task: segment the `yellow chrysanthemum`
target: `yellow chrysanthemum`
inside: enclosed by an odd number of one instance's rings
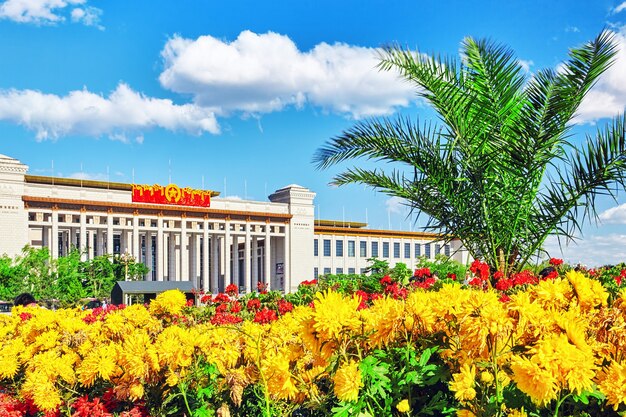
[[[344,331],[354,331],[359,329],[361,325],[360,316],[358,309],[360,303],[358,298],[346,297],[339,293],[328,290],[326,293],[317,293],[315,304],[315,311],[312,313],[313,327],[317,333],[319,340],[323,342],[338,339]]]
[[[364,310],[362,314],[365,322],[365,331],[369,336],[369,343],[375,347],[380,347],[395,340],[396,334],[400,329],[405,318],[404,302],[388,297],[384,297],[374,301],[373,305],[368,309]]]
[[[604,371],[599,374],[599,378],[598,389],[606,396],[608,404],[612,405],[616,412],[620,404],[626,404],[626,365],[615,362],[612,362]]]
[[[462,366],[459,373],[452,374],[454,380],[449,383],[450,390],[454,392],[457,399],[463,403],[472,400],[476,397],[476,391],[474,388],[475,384],[476,372],[475,366],[466,364]]]
[[[552,374],[539,366],[527,358],[518,357],[514,357],[511,362],[511,369],[513,373],[512,379],[520,390],[528,395],[535,404],[542,406],[557,398],[557,380]]]
[[[465,409],[460,409],[462,410],[457,410],[457,412],[456,416],[459,417],[476,417],[476,414],[469,410]]]
[[[350,362],[342,364],[333,377],[334,387],[334,392],[336,396],[340,401],[353,402],[358,400],[359,391],[363,384],[360,370],[357,362],[351,360]]]
[[[172,315],[179,314],[186,304],[186,299],[185,294],[178,290],[168,290],[158,295],[150,304],[150,313],[157,316],[165,314]]]
[[[574,289],[580,305],[583,310],[588,310],[600,306],[607,306],[608,293],[599,281],[588,278],[578,271],[571,270],[566,273],[566,276]]]
[[[407,399],[403,399],[403,400],[399,402],[396,406],[397,411],[401,413],[407,413],[411,411],[410,405]]]

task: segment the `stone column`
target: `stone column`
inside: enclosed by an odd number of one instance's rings
[[[239,249],[238,251],[239,236],[235,234],[232,238],[232,265],[233,263],[232,272],[232,277],[233,275],[232,282],[238,287],[240,286],[239,273]],[[237,230],[240,225],[236,224],[235,226]]]
[[[257,289],[257,285],[259,281],[258,264],[258,241],[256,235],[252,239],[252,256],[251,275],[252,279],[251,286],[253,291]]]
[[[180,280],[180,277],[176,275],[176,236],[174,232],[168,232],[168,244],[169,248],[168,253],[168,262],[169,266],[168,271],[168,281],[176,281]]]
[[[157,226],[156,251],[156,281],[163,281],[164,277],[164,249],[163,251],[164,244],[163,221],[162,214],[159,212],[157,220]]]
[[[107,247],[106,251],[107,255],[112,256],[114,251],[113,243],[114,239],[113,232],[113,218],[112,211],[110,208],[107,212],[107,233],[106,237],[107,241]]]
[[[184,212],[181,216],[181,222],[180,245],[180,275],[176,280],[190,280],[189,265],[189,253],[188,246],[189,238],[187,232],[187,217]]]
[[[132,254],[135,259],[137,263],[141,262],[141,254],[139,232],[139,213],[136,209],[133,213],[132,224],[133,229],[132,230]]]
[[[244,277],[245,283],[245,292],[250,294],[252,285],[251,280],[251,258],[251,226],[249,218],[246,224],[246,231],[244,249],[244,265],[245,273]]]
[[[213,294],[219,292],[219,255],[218,251],[219,245],[218,236],[215,235],[211,237],[211,281],[210,290]]]
[[[203,285],[202,287],[205,292],[209,292],[209,244],[208,221],[205,219],[203,223],[203,240],[202,249],[203,253],[202,260],[202,279]]]
[[[153,241],[152,236],[152,232],[148,230],[145,234],[145,265],[149,270],[143,279],[153,281],[154,280],[153,275],[153,251],[152,245]]]
[[[264,252],[264,281],[267,286],[267,290],[269,291],[271,287],[271,246],[270,239],[271,241],[270,231],[271,227],[268,219],[266,223],[265,233]]]
[[[78,248],[80,252],[80,257],[81,261],[85,261],[87,258],[87,248],[88,246],[86,224],[86,208],[81,206],[80,213],[80,226],[79,230],[80,238],[79,236],[80,244]]]
[[[284,243],[284,249],[283,280],[283,291],[286,293],[292,291],[291,285],[290,260],[290,243],[289,235],[290,233],[288,220],[285,224]]]
[[[52,214],[51,218],[52,224],[51,228],[50,251],[52,259],[57,259],[59,255],[59,241],[58,218],[58,206],[54,205],[52,208]]]
[[[223,250],[224,258],[224,288],[231,284],[231,250],[230,244],[231,240],[230,225],[230,217],[227,217],[225,223],[224,252]]]

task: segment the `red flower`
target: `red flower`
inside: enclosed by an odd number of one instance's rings
[[[23,322],[27,321],[32,318],[32,314],[26,312],[22,312],[21,314],[20,312],[20,318]]]
[[[561,265],[563,264],[563,260],[558,258],[552,258],[549,260],[549,264],[555,266]]]
[[[257,290],[262,293],[266,293],[265,292],[267,289],[267,284],[262,282],[258,282],[257,285]]]
[[[207,304],[212,302],[212,298],[211,294],[206,294],[202,296],[200,300],[202,304]]]
[[[260,308],[261,307],[261,303],[259,299],[253,298],[255,299],[250,299],[247,303],[247,309],[250,310],[256,310]]]
[[[559,275],[558,271],[556,270],[554,270],[547,274],[544,278],[544,280],[553,279],[557,278]]]
[[[299,284],[302,286],[310,286],[318,284],[316,279],[312,279],[314,280],[303,281]]]
[[[77,400],[72,404],[72,408],[76,410],[72,415],[72,417],[112,417],[112,414],[108,412],[104,404],[100,402],[100,398],[96,397],[90,402],[87,395],[84,395]]]
[[[436,281],[435,278],[431,277],[426,279],[422,282],[414,282],[414,286],[419,288],[426,289],[430,288],[431,286],[435,284]]]
[[[470,267],[470,271],[478,278],[484,281],[486,281],[489,277],[490,270],[488,264],[485,263],[480,261],[479,259],[475,259],[472,263]]]
[[[501,279],[496,283],[495,288],[501,291],[505,291],[509,289],[513,286],[513,281],[509,279]]]
[[[618,275],[620,276],[615,276],[614,279],[617,285],[617,286],[621,286],[622,278],[623,278],[622,275]]]
[[[507,294],[503,293],[502,292],[501,298],[500,296],[499,301],[505,303],[510,301],[511,299]]]
[[[222,303],[226,302],[227,303],[231,301],[230,297],[227,294],[223,293],[218,293],[220,294],[216,295],[213,301],[213,302],[218,303]]]
[[[432,274],[429,268],[425,267],[425,268],[416,269],[414,272],[414,277],[421,279],[424,278],[428,278],[432,276]]]
[[[376,300],[384,297],[383,294],[379,293],[372,293],[369,295],[369,299],[372,301],[374,301]]]
[[[188,307],[192,307],[194,304],[194,300],[192,299],[188,299],[186,303],[186,304]]]
[[[226,286],[225,291],[228,295],[234,296],[238,294],[238,286],[235,284],[229,284],[230,285]]]
[[[211,323],[215,325],[236,324],[241,322],[244,320],[240,317],[236,316],[229,313],[217,313],[211,318]]]
[[[224,303],[220,304],[216,307],[216,313],[224,313],[228,311],[228,304]]]
[[[255,314],[254,322],[262,324],[266,324],[271,322],[277,320],[277,315],[275,311],[271,310],[266,307],[259,311]]]
[[[455,281],[457,280],[457,277],[455,273],[448,273],[447,276],[448,279],[451,279]]]
[[[287,312],[291,312],[293,309],[293,304],[283,299],[280,299],[277,303],[278,311],[279,309],[279,314],[282,315],[286,314]]]
[[[362,290],[359,290],[355,292],[355,296],[361,297],[360,298],[362,302],[367,302],[369,298],[369,297],[368,293]]]
[[[240,301],[235,301],[231,304],[230,311],[232,313],[237,313],[241,311],[241,304],[238,302]]]
[[[498,280],[504,277],[504,275],[502,271],[497,271],[493,274],[493,278],[497,280]]]
[[[392,280],[390,276],[389,275],[385,275],[384,277],[380,279],[380,284],[385,285],[391,284],[392,282]]]

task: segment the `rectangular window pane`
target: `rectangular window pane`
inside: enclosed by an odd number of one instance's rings
[[[415,258],[421,256],[421,244],[417,243],[415,243]]]
[[[331,272],[331,268],[326,268],[325,266],[324,271],[324,275],[330,274]]]
[[[424,254],[429,260],[431,257],[431,248],[429,243],[428,243],[424,245]]]
[[[404,246],[404,258],[409,259],[411,258],[410,251],[410,247],[411,247],[410,243],[405,243]]]
[[[343,240],[337,240],[336,243],[336,252],[335,256],[338,257],[343,257]]]
[[[360,244],[360,257],[367,257],[367,242],[365,241],[361,241]]]
[[[439,244],[435,244],[435,255],[441,254],[440,253],[441,249],[441,245]]]
[[[319,274],[319,269],[316,267],[314,267],[314,279],[317,279]]]
[[[445,256],[449,257],[450,255],[450,245],[448,244],[447,243],[444,247],[444,252]]]
[[[336,274],[343,274],[343,268],[338,268],[340,267],[336,268]]]
[[[355,274],[355,268],[348,268],[348,274]]]
[[[355,241],[348,241],[348,257],[355,257]]]
[[[319,256],[319,250],[318,239],[314,239],[314,256]]]
[[[371,256],[374,257],[378,257],[379,255],[378,246],[378,242],[371,242]]]
[[[366,274],[367,269],[365,268],[360,268],[360,274]]]
[[[389,258],[389,242],[383,242],[383,258]]]
[[[393,247],[394,254],[394,258],[400,258],[400,243],[398,242],[394,242]]]
[[[328,239],[324,239],[323,244],[324,257],[325,256],[330,256],[331,254],[331,241]]]

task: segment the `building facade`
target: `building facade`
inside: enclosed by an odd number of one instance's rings
[[[217,192],[181,188],[173,184],[149,186],[29,175],[27,166],[15,159],[0,154],[0,253],[13,257],[20,254],[25,245],[48,248],[53,259],[65,255],[73,248],[78,248],[84,261],[100,255],[129,255],[149,268],[145,280],[162,281],[191,281],[195,288],[213,292],[223,291],[228,284],[235,283],[243,291],[251,291],[260,281],[272,289],[295,292],[300,282],[324,273],[360,273],[367,265],[367,258],[373,257],[388,260],[391,266],[400,261],[413,268],[417,255],[433,255],[440,251],[464,262],[467,256],[456,239],[444,245],[434,234],[373,230],[365,228],[366,224],[314,221],[314,192],[296,184],[289,185],[271,194],[266,201],[245,201],[220,198]]]

